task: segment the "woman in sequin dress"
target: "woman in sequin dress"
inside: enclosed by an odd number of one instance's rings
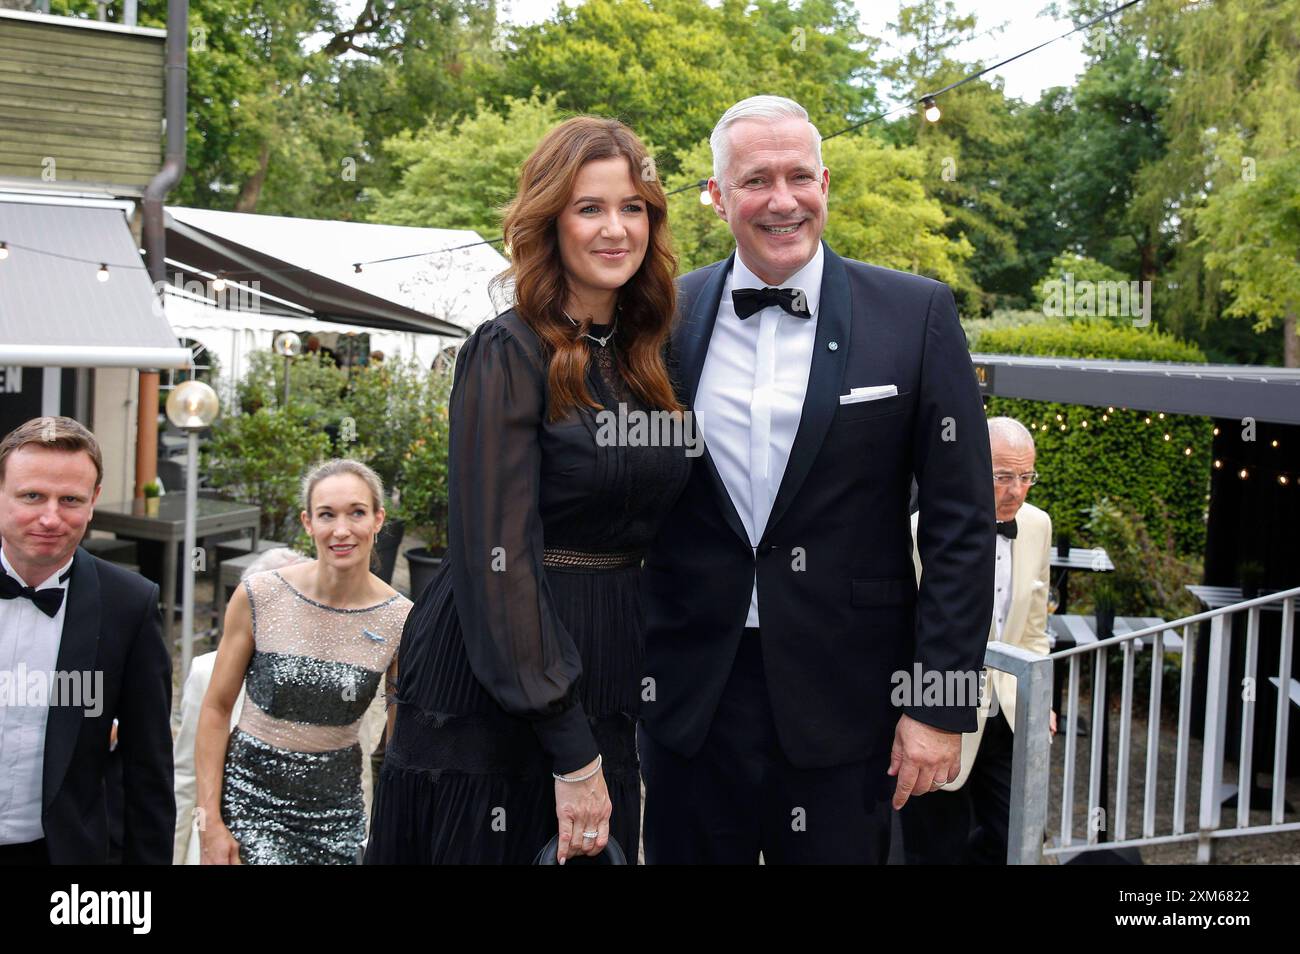
[[[373,808],[366,863],[528,863],[558,831],[561,857],[600,854],[612,834],[635,862],[639,827],[639,782],[634,730],[642,688],[641,555],[684,486],[690,462],[682,440],[647,441],[645,422],[652,411],[662,421],[680,409],[669,380],[665,351],[675,302],[665,197],[642,143],[617,121],[579,116],[560,125],[545,137],[522,168],[518,195],[505,217],[516,307],[482,324],[459,351],[450,406],[449,546],[440,570],[417,600],[404,633],[395,730],[389,741]]]
[[[399,639],[412,603],[369,571],[373,543],[384,519],[382,483],[372,470],[353,460],[332,460],[317,467],[304,479],[302,521],[317,545],[317,560],[251,576],[237,589],[229,605],[213,675],[202,705],[195,750],[201,854],[203,864],[354,864],[365,834],[359,725],[386,672],[395,680]],[[229,731],[230,714],[241,685],[246,685],[245,703],[236,729]]]

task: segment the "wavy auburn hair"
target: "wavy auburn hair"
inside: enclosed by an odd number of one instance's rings
[[[569,287],[559,248],[557,219],[570,201],[578,173],[587,162],[624,156],[638,195],[647,205],[650,235],[643,263],[618,293],[617,364],[631,391],[651,409],[681,411],[665,367],[664,352],[676,306],[675,274],[677,265],[666,220],[666,195],[655,173],[647,177],[640,173],[655,167],[644,145],[628,127],[615,119],[579,115],[562,123],[545,136],[522,166],[516,198],[504,210],[503,232],[511,260],[510,267],[493,281],[497,287],[513,284],[515,310],[543,342],[548,363],[549,421],[558,421],[580,405],[600,409],[588,391],[585,375],[590,353],[581,338],[591,327],[585,318],[576,329],[563,313]]]

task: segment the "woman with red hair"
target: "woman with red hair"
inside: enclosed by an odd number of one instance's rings
[[[651,159],[633,131],[615,120],[584,116],[568,120],[547,134],[521,169],[517,196],[505,211],[504,233],[513,263],[497,282],[513,289],[514,307],[480,326],[459,352],[450,406],[449,547],[439,573],[418,597],[403,634],[396,717],[376,797],[366,863],[527,863],[558,833],[560,859],[599,855],[612,834],[635,861],[639,830],[639,777],[634,728],[643,688],[639,570],[642,554],[685,485],[690,462],[684,446],[641,440],[606,425],[620,416],[681,415],[666,366],[676,264],[666,222],[666,200]]]

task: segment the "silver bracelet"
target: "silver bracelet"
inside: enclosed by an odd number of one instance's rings
[[[600,771],[603,759],[603,755],[598,753],[595,768],[589,773],[580,777],[570,777],[552,772],[554,778],[559,781],[570,782],[580,782],[585,781],[593,777]]]

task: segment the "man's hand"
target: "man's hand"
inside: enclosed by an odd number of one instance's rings
[[[909,797],[928,793],[956,777],[960,773],[961,734],[938,729],[919,722],[904,713],[897,723],[888,775],[898,778],[892,803],[895,810],[901,809]]]

